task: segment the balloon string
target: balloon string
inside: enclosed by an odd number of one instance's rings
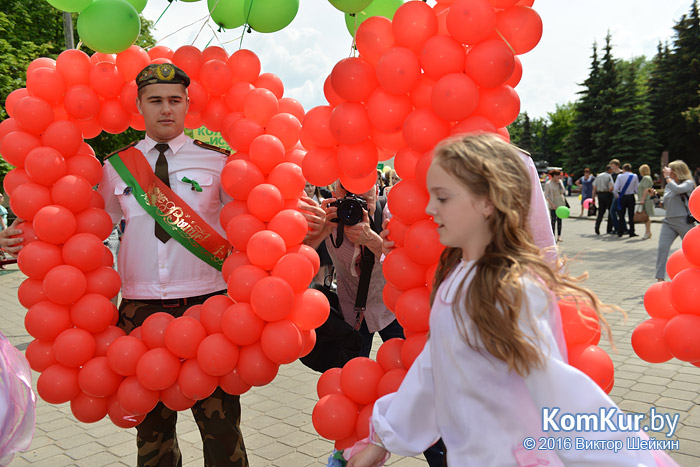
[[[506,44],[514,55],[517,55],[514,49],[508,41],[503,35],[496,27],[495,30],[497,33]]]
[[[174,35],[204,20],[207,20],[209,16],[205,16],[205,17],[199,19],[177,30],[172,33],[166,35],[160,39],[156,41],[153,45],[148,48],[150,48],[158,44],[169,37]]]
[[[153,26],[155,27],[168,9],[169,9],[172,4],[170,1],[165,9],[158,18],[155,22]]]
[[[352,14],[353,18],[353,26],[354,34],[353,34],[351,47],[350,56],[353,57],[355,56],[355,52],[357,49],[356,44],[357,22],[357,14],[359,13]]]
[[[205,17],[205,21],[202,26],[193,40],[191,45],[194,45],[199,36],[208,23],[208,19],[212,18],[211,17],[211,11],[215,10],[218,5],[220,2],[220,0],[216,0],[214,6],[210,9],[210,13]]]
[[[242,47],[242,43],[245,36],[246,29],[250,31],[249,22],[248,24],[249,18],[251,13],[254,0],[251,0],[250,5],[246,14],[244,29],[240,39],[239,47],[239,51]]]

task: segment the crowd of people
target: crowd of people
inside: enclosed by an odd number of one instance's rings
[[[561,241],[561,217],[556,216],[557,208],[567,204],[560,171],[552,172],[543,192],[531,157],[493,135],[470,135],[439,144],[427,174],[429,201],[425,211],[435,221],[441,244],[446,246],[435,273],[429,339],[397,392],[378,399],[370,420],[370,438],[347,451],[351,467],[380,465],[390,451],[410,456],[423,453],[432,467],[447,465],[555,465],[587,463],[599,465],[674,465],[672,461],[653,451],[572,450],[526,451],[522,439],[541,436],[541,408],[554,405],[569,413],[591,413],[616,405],[592,380],[568,364],[555,295],[572,295],[586,301],[605,325],[600,313],[604,306],[595,295],[563,272],[556,256],[554,234]],[[175,192],[190,209],[221,234],[218,218],[223,205],[232,199],[221,188],[220,173],[226,161],[226,152],[192,140],[183,133],[188,106],[189,76],[172,64],[153,64],[137,74],[137,107],[145,119],[145,138],[107,158],[99,191],[114,225],[126,220],[118,260],[122,289],[118,325],[128,333],[158,311],[180,317],[190,307],[227,291],[222,274],[175,240],[174,228],[167,230],[139,202],[125,180],[124,166],[132,159],[147,164],[164,197]],[[325,251],[323,283],[333,270],[341,319],[361,336],[360,356],[369,356],[375,332],[384,340],[405,336],[402,327],[383,301],[383,259],[394,248],[385,225],[391,214],[384,199],[397,179],[395,172],[378,172],[378,183],[365,193],[350,193],[338,180],[329,191],[308,185],[302,209],[310,227],[305,243]],[[201,434],[205,465],[248,466],[248,456],[240,427],[241,399],[219,389],[191,409]],[[643,189],[641,203],[650,202],[652,188],[637,179],[629,165],[612,160],[605,176],[594,177],[589,170],[576,182],[584,193],[607,202],[609,231],[634,236],[635,193]],[[183,463],[176,436],[177,413],[159,403],[136,428],[138,466],[177,466]],[[661,246],[686,233],[683,198],[695,187],[686,165],[677,160],[664,169],[666,216],[660,237],[659,262],[663,252]],[[15,256],[23,246],[17,220],[0,234],[0,245]],[[592,440],[625,439],[630,433],[578,431],[569,434]],[[196,191],[177,177],[184,172],[209,182]],[[359,217],[351,219],[341,212],[340,204],[354,202]]]

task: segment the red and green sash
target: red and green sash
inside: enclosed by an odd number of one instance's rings
[[[221,236],[188,205],[156,176],[143,154],[137,149],[131,147],[123,151],[110,156],[108,160],[125,183],[131,188],[138,203],[174,239],[197,257],[217,270],[221,269],[230,247],[226,239]]]

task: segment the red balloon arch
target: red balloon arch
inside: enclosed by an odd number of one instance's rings
[[[367,435],[367,421],[376,398],[395,390],[425,343],[428,329],[429,289],[441,250],[434,225],[423,211],[428,199],[424,181],[434,145],[450,135],[483,131],[509,136],[506,128],[519,114],[520,102],[515,90],[523,71],[517,56],[534,48],[542,35],[542,22],[527,0],[441,0],[432,8],[422,1],[409,1],[398,9],[392,21],[375,16],[363,22],[355,33],[358,55],[337,62],[323,88],[328,104],[305,111],[299,102],[286,96],[279,76],[262,72],[259,58],[244,48],[229,56],[223,48],[183,46],[174,51],[160,45],[147,51],[135,46],[115,55],[66,50],[55,60],[39,57],[27,69],[27,87],[10,93],[5,105],[11,118],[0,123],[0,153],[14,168],[3,182],[13,211],[23,220],[25,243],[17,262],[27,277],[18,290],[19,302],[28,309],[24,324],[34,339],[25,352],[33,370],[40,372],[38,394],[49,403],[69,402],[75,418],[88,424],[108,416],[120,427],[135,426],[159,400],[174,410],[184,410],[219,387],[234,395],[272,382],[280,366],[307,354],[315,344],[315,329],[324,322],[330,309],[323,294],[307,287],[320,266],[317,253],[302,243],[308,228],[297,206],[306,181],[324,187],[338,179],[351,191],[361,193],[375,185],[377,163],[394,157],[395,168],[402,180],[389,194],[391,238],[398,246],[384,261],[384,300],[405,329],[407,340],[388,340],[379,350],[376,362],[362,357],[324,374],[318,382],[319,402],[313,412],[314,427],[340,449]],[[184,126],[219,132],[234,150],[221,175],[223,189],[236,200],[225,205],[219,219],[234,250],[222,266],[229,293],[189,309],[182,318],[156,313],[128,336],[116,327],[117,311],[110,301],[121,287],[110,251],[101,244],[112,228],[101,197],[92,189],[101,179],[101,165],[85,140],[104,132],[117,134],[130,127],[144,131],[144,123],[135,106],[135,74],[149,63],[173,62],[191,76],[189,112]],[[613,383],[612,361],[597,345],[601,332],[569,303],[561,305],[572,363],[609,391]]]

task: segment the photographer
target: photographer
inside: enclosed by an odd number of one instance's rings
[[[382,254],[382,240],[379,234],[381,227],[381,207],[377,200],[377,190],[376,186],[367,192],[359,195],[350,194],[337,180],[333,193],[333,197],[322,201],[320,206],[313,200],[306,198],[307,206],[302,207],[312,229],[304,242],[315,249],[324,242],[337,273],[337,290],[341,311],[346,322],[360,331],[363,341],[361,356],[369,357],[374,333],[378,331],[383,341],[396,337],[404,338],[403,330],[396,320],[394,314],[386,308],[383,302],[382,293],[385,283],[380,259]],[[354,311],[360,282],[362,258],[366,261],[372,261],[365,311]]]

